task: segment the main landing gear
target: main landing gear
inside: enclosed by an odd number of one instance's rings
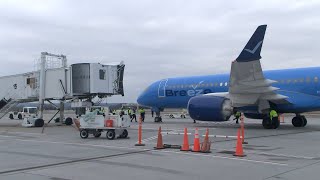
[[[305,118],[306,117],[299,114],[295,114],[297,115],[292,119],[292,125],[295,127],[305,127],[307,124],[307,119]]]
[[[278,117],[271,118],[273,119],[271,120],[269,116],[265,116],[263,119],[262,124],[265,129],[277,129],[279,127],[280,123],[278,119]]]

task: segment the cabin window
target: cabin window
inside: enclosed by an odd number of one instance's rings
[[[314,77],[314,82],[318,82],[318,77]]]
[[[214,86],[218,86],[218,83],[215,83]]]
[[[303,83],[304,81],[304,79],[300,79],[300,83]]]
[[[210,86],[213,87],[213,83],[210,83]]]
[[[306,79],[307,84],[308,83],[310,82],[310,78],[308,76]]]
[[[101,69],[100,68],[99,73],[100,80],[105,80],[106,78],[106,70]]]
[[[291,81],[289,78],[287,81],[288,85]]]
[[[227,84],[229,83],[225,82],[225,86],[229,85]]]
[[[221,86],[224,84],[221,82],[220,85]]]

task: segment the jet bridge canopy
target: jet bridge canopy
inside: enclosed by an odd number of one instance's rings
[[[98,63],[86,63],[72,64],[70,68],[71,72],[71,81],[72,91],[71,89],[72,96],[77,96],[79,97],[84,96],[97,95],[101,96],[116,95],[124,95],[123,86],[123,79],[124,69],[125,65],[121,62],[120,64],[110,65],[105,65]]]

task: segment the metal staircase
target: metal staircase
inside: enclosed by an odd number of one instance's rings
[[[2,104],[6,103],[0,110],[0,119],[2,118],[11,111],[11,109],[18,105],[19,104],[19,100],[12,99],[6,100],[4,97],[1,101]]]

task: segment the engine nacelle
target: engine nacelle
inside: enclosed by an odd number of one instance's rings
[[[228,121],[233,112],[233,109],[231,105],[231,101],[228,99],[222,97],[212,96],[206,96],[202,95],[204,96],[196,96],[191,98],[188,103],[188,109],[190,117],[195,120],[206,121]]]

